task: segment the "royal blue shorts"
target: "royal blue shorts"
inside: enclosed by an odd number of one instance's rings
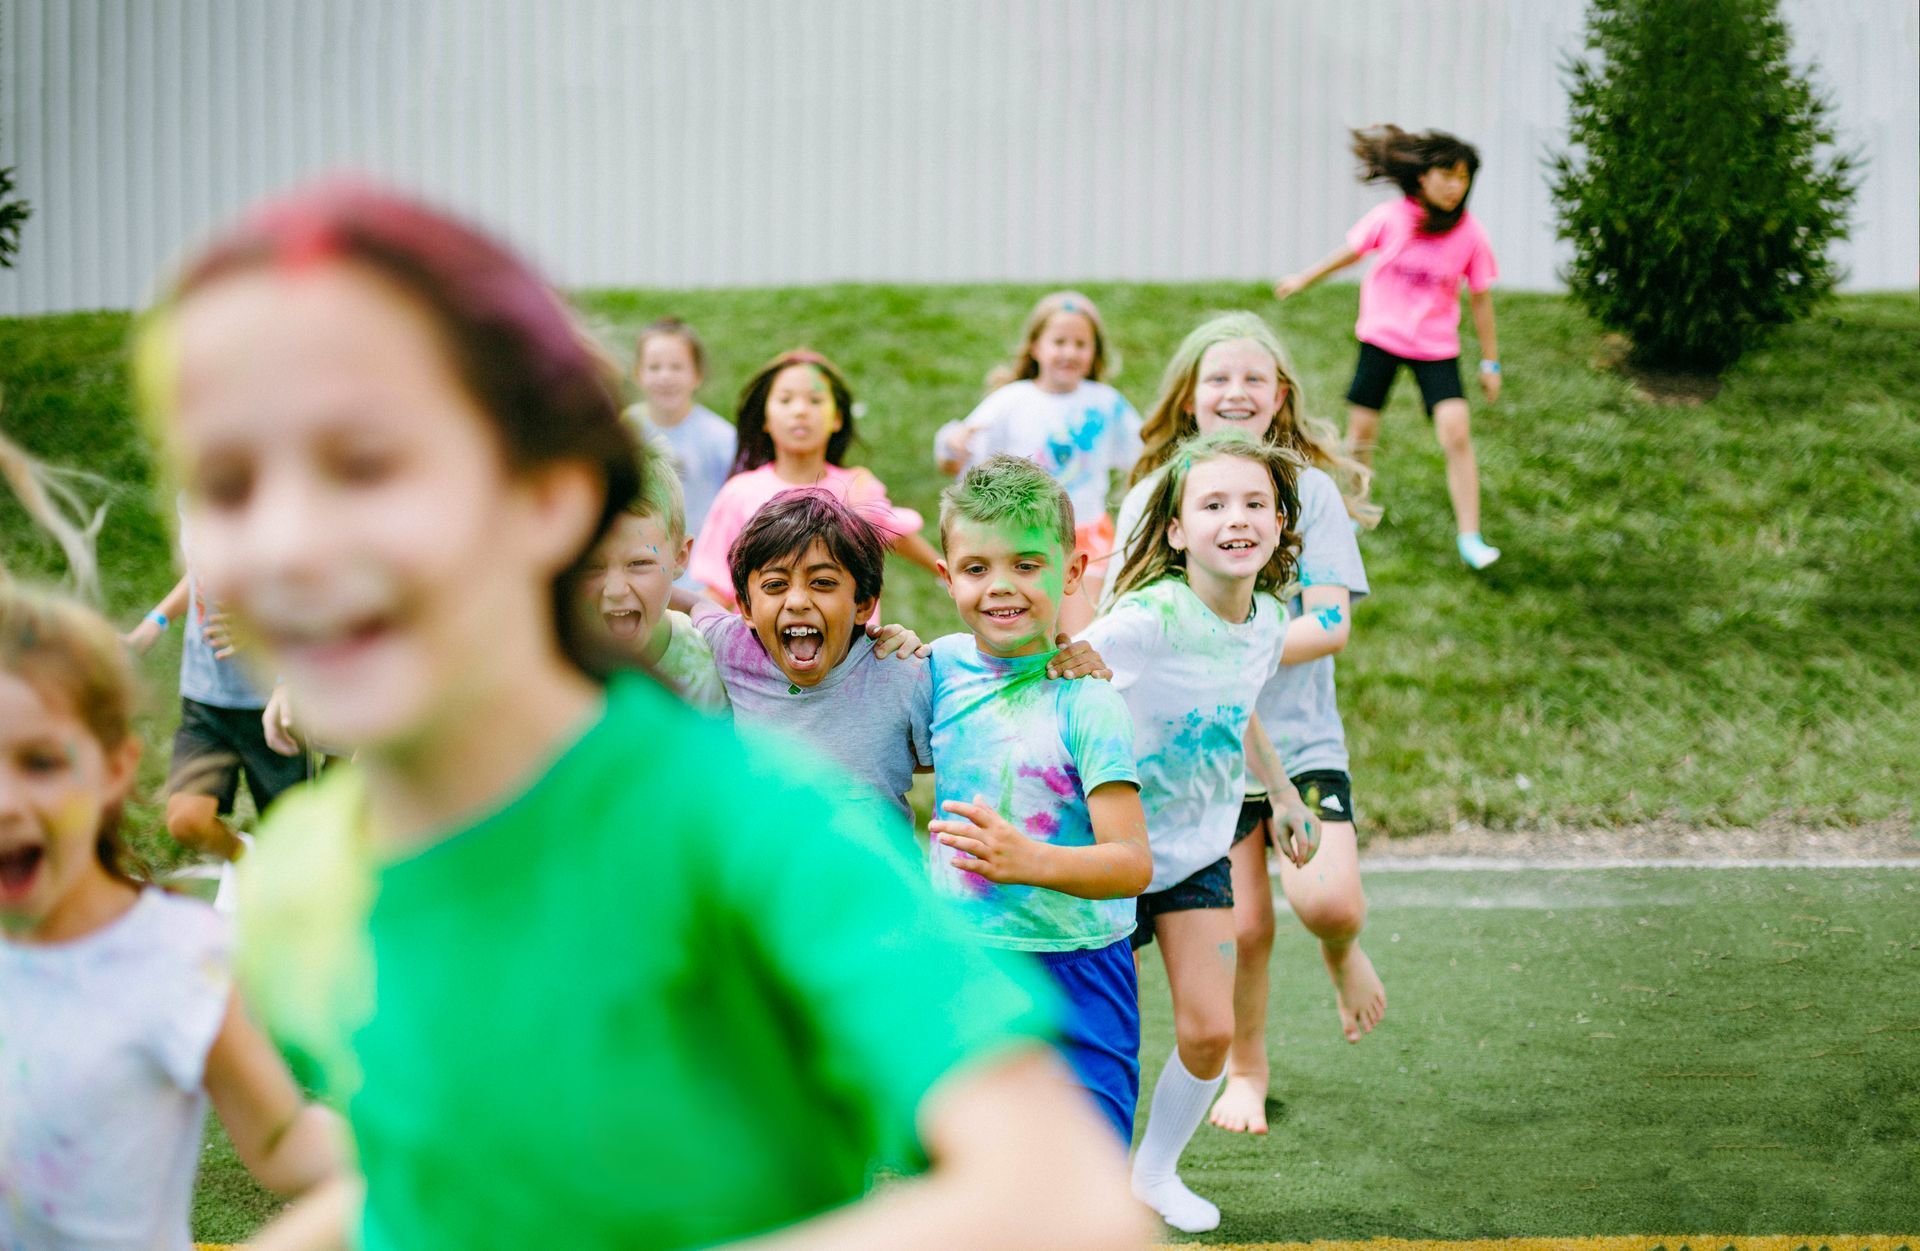
[[[1059,1048],[1078,1079],[1119,1134],[1123,1146],[1131,1144],[1139,1086],[1139,1008],[1135,965],[1129,943],[1124,939],[1102,948],[1053,953],[1035,953],[1044,971],[1061,991],[1067,1004]]]

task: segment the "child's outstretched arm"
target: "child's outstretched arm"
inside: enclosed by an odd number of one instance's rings
[[[1499,371],[1499,356],[1497,335],[1491,290],[1471,292],[1470,299],[1472,315],[1478,340],[1482,365],[1479,371],[1480,382],[1489,404],[1496,403],[1501,390],[1502,375]],[[1495,368],[1487,369],[1489,363]]]
[[[1045,1247],[1065,1251],[1144,1251],[1151,1235],[1145,1208],[1128,1194],[1123,1158],[1089,1102],[1073,1088],[1061,1061],[1032,1047],[962,1073],[936,1087],[921,1106],[922,1139],[933,1167],[918,1179],[891,1186],[878,1195],[775,1235],[733,1245],[740,1251],[994,1251],[1007,1247]]]
[[[1320,838],[1319,823],[1287,775],[1283,763],[1257,715],[1250,719],[1243,743],[1248,768],[1266,789],[1276,817],[1275,831],[1281,852],[1298,867],[1307,864],[1317,851]]]
[[[1331,274],[1357,262],[1362,254],[1348,246],[1343,246],[1309,269],[1285,277],[1275,284],[1274,293],[1276,299],[1284,300],[1314,284]]]
[[[1299,664],[1336,654],[1343,650],[1349,640],[1351,631],[1351,591],[1344,586],[1314,584],[1302,589],[1302,612],[1288,623],[1279,662],[1284,665]]]
[[[1104,899],[1138,896],[1151,881],[1152,869],[1144,815],[1136,785],[1129,782],[1112,782],[1096,787],[1087,800],[1096,840],[1094,845],[1060,846],[1028,838],[978,796],[972,802],[949,800],[942,806],[950,816],[930,821],[929,830],[939,842],[963,854],[955,866],[995,883],[1039,886],[1081,898]]]
[[[895,553],[933,573],[938,573],[939,553],[918,533],[901,535],[891,540],[890,547]]]
[[[283,1195],[300,1195],[339,1172],[343,1131],[337,1116],[326,1107],[306,1102],[279,1055],[246,1016],[237,995],[230,998],[225,1019],[207,1057],[204,1082],[209,1095],[242,1163],[263,1186]]]
[[[190,581],[184,575],[161,601],[133,628],[121,636],[123,642],[138,655],[145,655],[166,629],[160,619],[170,622],[181,617],[185,612],[189,603]]]

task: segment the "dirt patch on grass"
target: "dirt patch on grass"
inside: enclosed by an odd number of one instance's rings
[[[1714,399],[1722,389],[1723,379],[1717,374],[1680,370],[1669,370],[1637,365],[1630,360],[1632,342],[1621,334],[1606,334],[1601,339],[1593,361],[1596,369],[1618,373],[1629,381],[1636,397],[1646,403],[1669,406],[1696,407]]]
[[[1748,828],[1704,828],[1672,820],[1611,829],[1553,827],[1520,831],[1468,827],[1431,834],[1369,841],[1363,849],[1363,860],[1438,856],[1598,861],[1636,859],[1725,860],[1818,860],[1847,859],[1896,860],[1920,858],[1920,831],[1911,815],[1858,826],[1841,828],[1813,826],[1781,818]]]

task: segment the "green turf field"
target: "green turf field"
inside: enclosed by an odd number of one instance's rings
[[[1186,1180],[1225,1212],[1214,1242],[1653,1234],[1910,1233],[1920,1230],[1920,874],[1914,869],[1657,869],[1510,872],[1396,871],[1371,877],[1372,914],[1365,940],[1390,990],[1385,1023],[1357,1047],[1338,1037],[1329,987],[1310,939],[1283,914],[1275,956],[1273,1133],[1244,1138],[1203,1126],[1187,1156]],[[271,1205],[249,1184],[216,1130],[210,1134],[194,1229],[207,1242],[241,1239]],[[1143,1067],[1149,1086],[1172,1044],[1165,981],[1156,957],[1146,963]]]

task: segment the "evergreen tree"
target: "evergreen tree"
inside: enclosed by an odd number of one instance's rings
[[[1716,371],[1727,367],[1773,327],[1797,320],[1832,289],[1839,276],[1828,256],[1831,243],[1846,236],[1857,160],[1831,151],[1830,104],[1789,64],[1790,37],[1773,0],[1591,0],[1584,56],[1570,64],[1570,150],[1551,159],[1560,236],[1571,240],[1575,256],[1565,276],[1574,295],[1602,325],[1628,335],[1638,364]]]

